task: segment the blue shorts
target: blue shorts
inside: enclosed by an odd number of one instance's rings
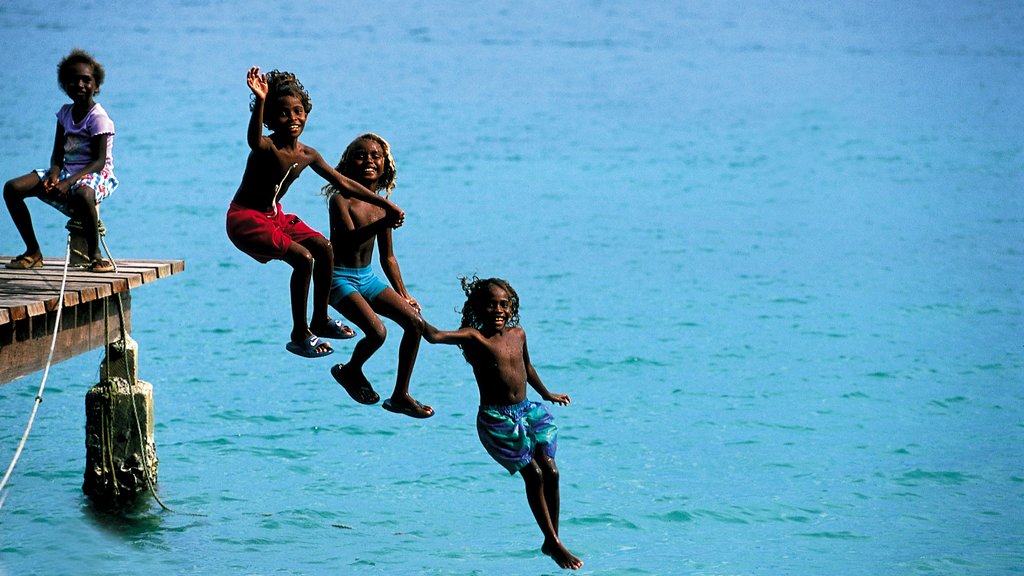
[[[547,407],[539,402],[525,400],[521,403],[504,406],[480,406],[477,417],[477,430],[481,442],[491,457],[513,475],[533,460],[535,452],[539,447],[547,457],[554,458],[557,448],[557,428]]]
[[[344,298],[354,293],[358,293],[369,303],[387,288],[387,284],[374,274],[370,266],[362,268],[336,267],[333,270],[332,285],[329,300],[330,304],[336,308]]]
[[[69,192],[73,192],[83,186],[87,186],[94,191],[94,198],[97,205],[104,199],[114,192],[119,185],[119,181],[111,171],[104,169],[99,172],[88,173],[69,187]],[[51,196],[40,196],[42,201],[55,207],[69,217],[74,216],[70,207],[62,198]],[[40,180],[45,180],[49,170],[37,168],[34,172],[39,176]],[[60,180],[67,179],[71,174],[62,168],[59,176]]]

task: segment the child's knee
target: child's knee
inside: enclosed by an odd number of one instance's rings
[[[365,337],[371,345],[380,346],[385,342],[387,335],[387,330],[383,323],[377,322],[365,333]]]
[[[549,479],[556,480],[558,479],[559,472],[554,460],[552,457],[543,452],[543,450],[539,450],[535,456],[534,461],[545,477]]]
[[[320,236],[313,239],[313,240],[309,245],[309,249],[313,256],[317,260],[332,256],[333,249],[329,240],[322,236]]]
[[[79,186],[70,192],[69,199],[73,205],[81,208],[90,209],[95,206],[95,191],[91,188],[87,186]]]
[[[3,191],[3,195],[5,199],[23,198],[26,194],[28,190],[18,184],[20,184],[19,179],[11,179],[4,184]]]
[[[405,330],[414,334],[418,337],[422,336],[424,330],[425,322],[421,316],[415,315],[408,319]]]

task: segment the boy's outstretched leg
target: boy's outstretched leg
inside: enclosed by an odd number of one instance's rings
[[[541,549],[543,553],[551,557],[561,568],[570,569],[577,569],[583,566],[583,562],[576,557],[562,544],[555,527],[547,501],[545,483],[545,474],[535,455],[534,460],[519,471],[524,481],[528,502],[535,518],[543,534],[545,539]]]
[[[393,289],[387,288],[372,301],[371,305],[375,311],[397,322],[404,331],[400,344],[395,387],[389,402],[389,410],[420,418],[432,416],[434,412],[432,408],[415,400],[409,393],[410,382],[424,328],[424,322],[418,311],[413,307]]]
[[[357,293],[352,293],[336,303],[337,309],[360,329],[364,336],[356,342],[348,364],[338,364],[332,368],[332,375],[345,389],[353,399],[362,404],[374,404],[379,400],[379,396],[365,376],[362,369],[365,363],[383,344],[386,338],[386,328],[363,297]]]
[[[334,351],[329,344],[312,335],[307,322],[306,310],[308,298],[309,285],[313,269],[313,258],[309,251],[300,244],[292,242],[282,258],[287,263],[293,268],[290,280],[290,298],[293,327],[287,349],[295,354],[306,357],[317,357],[326,356]]]
[[[355,336],[354,331],[349,327],[330,318],[328,312],[328,306],[332,280],[333,268],[333,249],[329,241],[324,237],[319,235],[302,241],[301,245],[308,250],[313,259],[312,277],[313,289],[313,313],[309,323],[310,332],[320,337],[336,339],[347,339]]]
[[[534,458],[534,462],[540,467],[543,477],[544,483],[544,492],[545,500],[554,531],[557,535],[559,531],[560,501],[559,474],[557,467],[553,458],[543,453],[543,445],[538,445],[536,451]]]
[[[26,246],[25,252],[7,264],[7,268],[34,268],[42,265],[42,255],[32,224],[31,216],[25,201],[26,197],[37,196],[42,187],[39,177],[33,172],[8,181],[4,186],[3,193],[5,203],[17,230]]]

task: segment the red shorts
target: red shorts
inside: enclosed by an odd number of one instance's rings
[[[274,259],[281,259],[292,242],[300,243],[307,239],[322,235],[308,226],[295,215],[284,213],[278,203],[276,214],[263,212],[238,205],[232,202],[227,213],[226,229],[228,237],[237,248],[259,262],[264,263]]]

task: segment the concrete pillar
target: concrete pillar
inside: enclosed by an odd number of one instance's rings
[[[108,345],[107,356],[100,368],[100,383],[91,388],[86,395],[86,466],[82,491],[98,504],[114,507],[130,505],[157,483],[157,461],[155,449],[152,385],[137,379],[138,365],[138,344],[128,336],[127,341],[119,340]]]

